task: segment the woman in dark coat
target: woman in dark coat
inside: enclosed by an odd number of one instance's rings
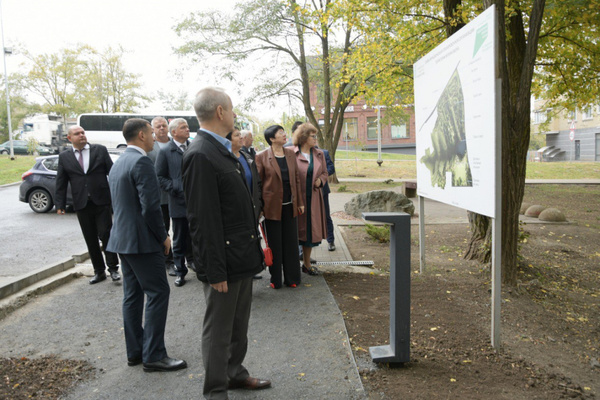
[[[306,205],[306,213],[300,216],[298,221],[299,237],[299,242],[303,250],[303,264],[302,271],[311,275],[318,275],[317,267],[311,266],[310,259],[312,248],[318,246],[327,235],[326,230],[325,208],[322,189],[328,178],[326,162],[323,152],[315,147],[317,143],[316,128],[309,123],[304,123],[295,130],[293,139],[298,167],[300,173],[301,195]]]
[[[271,287],[275,289],[282,287],[282,283],[290,287],[295,287],[301,283],[300,269],[298,263],[298,240],[297,215],[304,213],[304,203],[300,193],[300,180],[296,163],[296,157],[292,149],[283,147],[287,140],[284,128],[276,124],[267,128],[264,133],[265,138],[270,147],[262,152],[256,155],[256,163],[262,184],[263,194],[266,235],[273,253],[273,265],[269,269],[271,276]]]

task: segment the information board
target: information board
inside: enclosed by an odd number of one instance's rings
[[[496,176],[496,123],[497,114],[496,99],[496,35],[494,7],[490,7],[439,46],[415,63],[414,72],[417,178],[417,195],[449,204],[490,217],[495,218]]]

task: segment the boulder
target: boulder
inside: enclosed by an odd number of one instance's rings
[[[405,212],[413,216],[415,207],[412,202],[403,194],[392,191],[382,190],[378,190],[355,195],[350,201],[345,204],[344,209],[347,214],[352,215],[358,218],[362,218],[362,212]]]
[[[518,212],[522,215],[524,215],[526,211],[532,204],[530,203],[523,202],[521,205],[520,212]]]
[[[559,210],[555,208],[547,208],[540,213],[538,218],[542,221],[553,222],[565,222],[566,218],[564,214]]]
[[[526,210],[524,215],[530,217],[537,218],[542,211],[546,209],[546,207],[539,205],[532,205]]]

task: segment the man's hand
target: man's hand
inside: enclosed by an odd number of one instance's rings
[[[298,212],[301,216],[304,212],[304,206],[300,206],[299,208],[298,206]]]
[[[57,209],[57,214],[62,215],[66,214],[65,213],[65,210],[63,209]]]
[[[167,236],[167,237],[163,244],[164,244],[164,249],[165,247],[164,254],[167,255],[168,255],[170,251],[171,247],[171,240],[169,236]]]
[[[321,180],[319,179],[321,178],[317,178],[315,181],[315,187],[318,188],[322,186],[323,185]]]
[[[228,292],[228,288],[227,281],[222,281],[222,282],[211,284],[212,288],[216,290],[221,293],[226,293]]]

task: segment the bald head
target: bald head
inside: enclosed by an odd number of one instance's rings
[[[194,103],[194,109],[197,117],[202,127],[215,133],[224,136],[233,131],[235,115],[231,99],[222,88],[208,87],[199,91],[196,96]]]

